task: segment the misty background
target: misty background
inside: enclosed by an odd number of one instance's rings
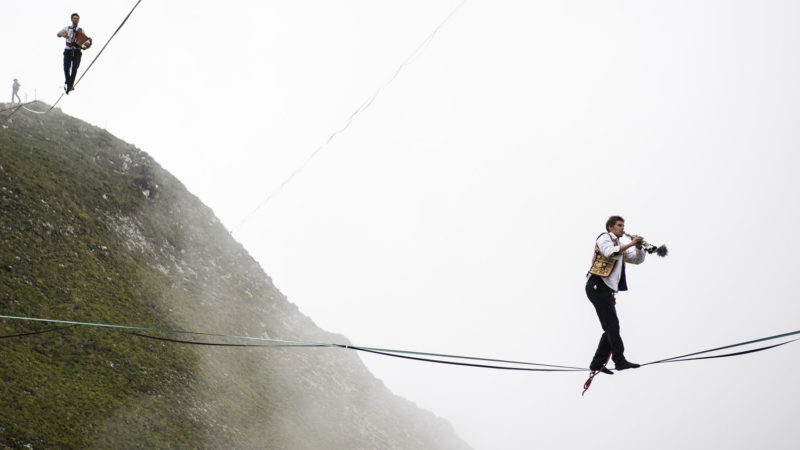
[[[627,358],[640,363],[799,329],[800,308],[793,296],[800,245],[795,237],[798,209],[800,34],[795,24],[800,5],[787,1],[746,2],[502,1],[465,3],[388,86],[394,72],[461,1],[154,2],[144,0],[76,89],[58,104],[65,112],[99,126],[149,153],[211,208],[255,258],[284,294],[323,329],[342,334],[358,345],[587,366],[602,329],[582,289],[594,242],[609,214],[622,214],[628,231],[671,249],[668,258],[651,257],[628,272],[630,291],[617,297]],[[361,354],[366,365],[396,393],[445,418],[474,448],[574,448],[580,446],[631,448],[793,448],[799,436],[793,404],[800,391],[792,375],[800,366],[796,345],[741,357],[653,366],[597,378],[584,398],[579,395],[587,373],[521,373],[436,365]],[[61,90],[63,40],[54,36],[76,11],[94,46],[83,54],[83,70],[136,2],[38,1],[2,3],[8,33],[0,73],[9,99],[13,77],[22,83],[20,95],[54,102]],[[325,141],[380,88],[377,99],[326,146]],[[269,196],[323,144],[323,148],[277,195]]]

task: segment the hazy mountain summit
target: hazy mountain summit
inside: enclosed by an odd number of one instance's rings
[[[348,343],[345,337],[323,331],[286,299],[243,247],[235,241],[210,210],[144,152],[98,128],[55,110],[43,116],[21,110],[0,128],[0,314],[5,315],[322,342]],[[446,421],[393,394],[365,368],[354,351],[329,348],[254,348],[199,346],[144,338],[127,331],[78,326],[53,329],[59,325],[0,319],[0,446],[7,448],[135,448],[406,449],[468,449]],[[145,333],[157,337],[233,344],[221,338]],[[14,336],[39,330],[45,333]],[[45,104],[31,106],[44,111]]]

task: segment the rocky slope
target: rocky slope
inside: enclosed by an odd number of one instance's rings
[[[7,124],[8,112],[0,113],[4,125],[0,132],[0,315],[131,325],[170,330],[179,329],[307,341],[346,343],[346,338],[323,331],[286,299],[243,247],[233,240],[211,211],[143,151],[56,109],[45,116],[19,110]],[[118,330],[79,326],[54,329],[52,324],[0,319],[0,337],[40,331],[45,333],[0,338],[0,445],[13,448],[94,447],[349,449],[364,448],[451,449],[468,448],[446,421],[393,394],[369,372],[354,352],[332,348],[252,348],[201,346],[149,339]],[[216,337],[177,336],[186,340],[228,342]],[[151,336],[177,338],[173,335],[145,333]]]

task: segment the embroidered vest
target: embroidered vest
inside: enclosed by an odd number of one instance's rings
[[[606,277],[610,275],[617,260],[605,257],[599,250],[599,247],[596,243],[595,246],[592,264],[588,272],[591,274],[597,275],[602,277]],[[612,235],[612,242],[616,245],[618,245],[618,241]],[[598,238],[603,235],[601,234]]]

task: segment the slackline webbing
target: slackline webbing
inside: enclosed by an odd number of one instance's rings
[[[0,109],[0,113],[12,110],[14,110],[7,118],[7,120],[11,118],[16,111],[21,108],[36,113],[43,114],[42,112],[34,111],[27,108],[27,106],[39,102],[44,102],[47,100],[59,97],[56,95],[51,96],[39,98],[29,101],[22,103],[11,103],[11,106]]]
[[[177,343],[207,346],[241,347],[305,347],[326,346],[328,345],[298,344],[239,344],[227,343],[205,342],[195,341],[176,339],[154,336],[133,332],[124,332],[122,333],[133,335],[139,337],[156,340]]]
[[[799,338],[784,342],[779,344],[743,352],[739,352],[700,358],[689,358],[689,357],[742,346],[755,343],[778,339],[795,335],[800,335],[800,330],[792,332],[786,333],[748,341],[724,346],[687,354],[664,359],[642,364],[642,366],[649,365],[671,362],[718,358],[732,356],[736,356],[742,354],[751,353],[772,348],[791,342],[798,340]]]
[[[342,133],[349,128],[355,117],[370,107],[384,89],[390,85],[398,76],[405,67],[410,65],[434,39],[437,34],[456,14],[466,2],[468,0],[462,0],[417,47],[399,66],[388,80],[381,86],[349,116],[342,127],[334,132],[306,158],[304,162],[293,171],[273,190],[248,214],[235,226],[231,229],[231,233],[237,232],[241,227],[252,219],[259,211],[285,188],[298,174],[302,172],[317,155],[322,150],[330,144],[336,136]]]
[[[335,344],[330,345],[326,344],[313,345],[303,344],[239,344],[225,343],[203,342],[175,339],[153,336],[139,333],[125,332],[127,334],[145,338],[176,343],[180,343],[196,345],[213,346],[238,347],[334,347],[348,349],[387,356],[427,362],[474,367],[513,370],[536,371],[584,371],[585,369],[578,368],[570,369],[525,368],[467,363],[426,358],[416,357],[381,351],[373,350],[356,346],[349,345]]]
[[[679,362],[684,361],[699,360],[719,358],[727,357],[736,356],[757,352],[770,349],[784,345],[795,341],[800,340],[800,338],[768,346],[749,350],[725,354],[712,356],[700,357],[688,358],[665,361],[662,362]]]
[[[78,325],[69,325],[67,326],[57,327],[46,329],[30,332],[16,334],[10,335],[6,335],[0,336],[0,339],[20,337],[42,334],[51,332],[64,330],[70,328],[77,326]]]
[[[9,110],[13,110],[6,118],[6,122],[10,122],[12,117],[21,109],[27,105],[35,102],[36,100],[33,101],[25,103],[21,103],[16,106],[14,106],[0,110],[0,112],[4,112]]]
[[[43,115],[43,114],[47,114],[47,111],[43,111],[43,112],[33,110],[24,106],[22,108],[27,111],[33,113]]]
[[[380,351],[359,347],[349,346],[348,348],[369,353],[419,361],[462,366],[484,368],[524,371],[553,372],[582,371],[588,370],[583,368],[534,368],[478,364],[427,358],[416,357],[394,353]],[[481,358],[457,357],[467,359],[477,359],[484,360]],[[547,366],[543,364],[536,364],[540,366]],[[520,364],[531,364],[529,363],[517,363]],[[561,367],[559,366],[550,366],[548,367]]]
[[[0,315],[0,318],[4,319],[62,324],[109,329],[125,332],[141,337],[184,344],[226,346],[236,347],[259,346],[251,344],[232,344],[201,342],[187,340],[158,337],[142,334],[149,333],[176,334],[267,342],[272,345],[260,345],[264,347],[322,347],[346,349],[402,358],[436,363],[509,370],[532,371],[588,371],[586,368],[487,358],[448,354],[434,353],[405,350],[367,347],[343,344],[289,340],[272,338],[234,335],[180,330],[172,330],[112,324],[61,320],[4,315]],[[507,364],[503,365],[480,364],[452,361],[453,359]],[[543,369],[517,366],[530,366],[545,367]]]
[[[800,334],[800,330],[797,331],[739,343],[674,357],[664,359],[642,364],[641,367],[657,364],[687,361],[713,359],[737,356],[758,352],[775,348],[800,340],[800,337],[783,342],[758,348],[723,354],[707,356],[696,356],[717,351],[770,340],[782,338]],[[583,396],[591,385],[594,378],[600,371],[592,371],[589,377],[584,384],[582,394]],[[604,364],[603,368],[607,367]]]
[[[477,357],[405,350],[367,347],[346,344],[300,341],[270,338],[178,330],[171,330],[143,327],[37,318],[16,316],[0,315],[4,319],[64,324],[68,326],[6,336],[0,336],[0,338],[21,337],[61,330],[78,326],[94,327],[115,330],[140,337],[182,344],[230,347],[323,347],[347,349],[417,361],[473,367],[507,370],[555,372],[588,371],[586,368]],[[713,352],[791,336],[800,335],[800,330],[776,335],[668,358],[642,364],[642,366],[672,362],[710,359],[737,356],[771,349],[800,340],[800,337],[783,342],[753,349],[718,355],[697,356]],[[183,339],[166,338],[143,333],[177,334],[268,342],[270,344],[242,344],[215,342],[205,342]],[[462,361],[477,361],[487,363],[503,363],[503,365],[493,364],[480,364]],[[517,366],[537,366],[536,368]]]
[[[52,110],[52,107],[44,111],[36,111],[26,107],[38,102],[46,103],[46,99],[47,100],[58,97],[59,96],[51,96],[49,97],[45,97],[34,100],[28,102],[17,104],[13,106],[0,109],[0,113],[11,111],[11,112],[5,119],[6,122],[11,122],[12,117],[21,109],[23,109],[29,112],[42,115],[46,114]],[[63,92],[61,95],[63,96]]]
[[[36,100],[24,103],[12,104],[13,106],[8,107],[1,109],[0,108],[0,112],[3,112],[11,110],[16,110],[26,105],[28,105],[33,103],[37,101],[38,100]],[[9,115],[10,119],[11,115]],[[13,111],[12,114],[13,116]]]

